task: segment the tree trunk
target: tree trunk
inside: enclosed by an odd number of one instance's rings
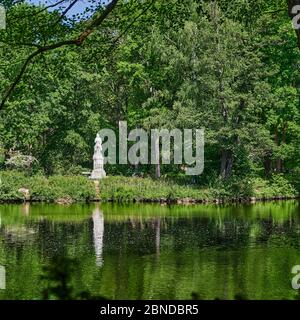
[[[265,176],[269,177],[271,173],[272,167],[272,162],[269,156],[266,156],[264,160],[264,166],[265,172]]]
[[[285,124],[284,129],[283,127],[282,138],[282,144],[285,144],[286,142],[286,133],[288,128],[288,124]],[[284,172],[284,161],[285,160],[281,159],[281,172]]]
[[[278,157],[275,162],[275,167],[276,173],[281,173],[282,171],[283,166],[282,159],[279,157]],[[276,146],[280,147],[280,142],[279,135],[277,127],[275,130],[274,139]]]
[[[282,171],[282,159],[278,158],[277,157],[276,164],[276,171],[277,173],[281,173]]]
[[[226,179],[230,177],[232,169],[233,163],[233,155],[231,151],[229,150],[222,150],[221,153],[221,166],[220,175],[222,179]]]
[[[156,178],[160,178],[161,176],[160,163],[156,164]]]
[[[155,145],[155,154],[156,162],[155,160],[156,165],[155,163],[156,168],[155,173],[156,178],[159,179],[161,176],[160,159],[160,150],[159,139],[157,144],[156,142]]]

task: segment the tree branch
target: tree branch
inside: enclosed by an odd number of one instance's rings
[[[6,45],[13,46],[21,46],[34,47],[39,48],[42,46],[37,44],[32,43],[20,42],[12,42],[12,43],[2,40],[0,40],[0,43],[2,43]]]
[[[34,13],[27,15],[18,16],[7,20],[10,22],[14,21],[18,19],[22,19],[32,17],[37,15],[47,10],[55,7],[63,3],[64,2],[68,1],[66,0],[61,0],[55,3],[42,8],[42,9]]]
[[[132,21],[132,22],[127,25],[126,27],[121,33],[113,42],[110,48],[110,50],[112,50],[114,46],[115,46],[119,39],[123,37],[127,32],[141,16],[145,14],[154,4],[156,0],[152,0],[149,5],[144,8]]]
[[[62,13],[55,23],[51,26],[52,28],[60,22],[61,22],[61,21],[72,8],[79,0],[74,0],[74,1],[70,3],[70,4]]]
[[[281,8],[281,9],[271,11],[267,11],[262,14],[276,14],[282,12],[286,12],[286,9],[285,8]]]
[[[52,44],[41,47],[28,56],[18,74],[15,79],[6,92],[0,104],[0,112],[4,108],[5,104],[12,93],[22,78],[30,62],[37,56],[48,51],[56,49],[61,47],[70,45],[81,46],[88,37],[96,28],[102,24],[102,23],[115,8],[119,0],[112,0],[105,8],[102,13],[96,13],[92,20],[85,30],[75,39],[67,40]]]

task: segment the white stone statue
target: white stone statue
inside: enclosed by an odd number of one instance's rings
[[[104,161],[102,153],[102,142],[101,138],[99,134],[97,134],[95,141],[94,153],[93,158],[93,170],[90,178],[94,180],[98,180],[106,177],[106,173],[104,169]]]

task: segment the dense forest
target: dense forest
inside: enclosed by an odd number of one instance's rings
[[[106,165],[108,175],[139,175],[174,179],[202,186],[233,185],[242,192],[253,181],[271,181],[296,190],[300,190],[300,106],[299,102],[300,82],[300,52],[295,31],[291,23],[290,6],[298,1],[274,0],[128,0],[112,1],[108,6],[92,0],[84,11],[73,15],[67,13],[77,1],[59,1],[50,8],[30,4],[25,1],[3,0],[7,13],[6,30],[0,30],[0,170],[18,169],[48,175],[60,174],[67,175],[78,174],[91,168],[95,135],[102,127],[117,130],[119,121],[127,121],[129,129],[142,128],[149,130],[153,128],[205,128],[205,167],[202,176],[187,177],[180,165],[161,165],[159,174],[153,165]]]

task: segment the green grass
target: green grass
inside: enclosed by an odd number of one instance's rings
[[[293,197],[297,196],[297,192],[292,186],[284,177],[279,175],[269,180],[264,180],[259,178],[251,179],[230,181],[225,184],[220,183],[215,187],[204,187],[193,185],[183,185],[177,184],[169,180],[155,180],[148,178],[125,177],[115,176],[108,177],[100,182],[100,187],[101,199],[106,201],[108,200],[122,202],[126,202],[152,200],[158,200],[162,199],[168,201],[175,201],[185,199],[192,199],[196,201],[212,201],[216,199],[220,199],[227,200],[239,198],[248,198],[252,197],[261,198],[288,197]]]
[[[100,194],[97,196],[94,182],[83,176],[59,176],[59,175],[47,177],[41,175],[29,176],[24,173],[16,171],[2,171],[0,174],[0,202],[20,201],[24,200],[24,195],[18,190],[24,188],[29,190],[29,200],[35,201],[52,202],[87,202],[99,198],[103,201],[128,202],[143,202],[147,201],[160,202],[178,202],[183,200],[183,202],[211,202],[216,199],[229,200],[240,198],[248,198],[253,197],[265,199],[269,199],[277,197],[293,197],[297,196],[297,192],[285,177],[281,175],[274,176],[269,180],[265,180],[260,178],[248,179],[233,179],[224,183],[220,181],[212,187],[203,187],[195,185],[186,185],[177,183],[171,180],[163,179],[157,180],[149,178],[128,177],[118,176],[110,176],[100,181]]]
[[[112,200],[121,202],[128,201],[158,200],[162,199],[167,201],[188,198],[198,200],[207,200],[213,198],[213,190],[190,186],[179,185],[167,180],[154,180],[150,178],[124,177],[116,176],[112,176],[100,181],[100,194],[102,200]]]
[[[0,201],[4,202],[7,201],[15,201],[24,199],[24,195],[18,191],[21,188],[28,189],[30,194],[30,200],[35,201],[45,201],[52,202],[57,201],[60,199],[65,199],[71,202],[77,201],[79,202],[88,201],[96,197],[94,183],[88,179],[82,176],[55,176],[47,177],[38,175],[34,176],[29,176],[23,173],[15,171],[2,171],[0,174]]]

